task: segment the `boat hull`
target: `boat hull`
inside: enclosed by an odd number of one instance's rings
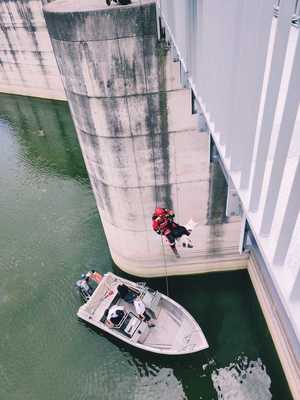
[[[205,337],[199,325],[186,309],[169,297],[157,291],[154,291],[137,283],[124,279],[111,273],[107,273],[89,300],[83,305],[79,309],[77,314],[79,318],[117,338],[137,348],[159,354],[174,355],[180,355],[194,353],[205,349],[209,347]],[[156,325],[151,327],[144,321],[140,320],[136,314],[133,305],[125,302],[118,297],[117,286],[120,284],[124,284],[140,293],[140,297],[146,306],[146,311],[152,318],[151,322]],[[105,321],[104,313],[114,304],[119,304],[124,306],[127,312],[123,324],[116,328],[109,327]]]

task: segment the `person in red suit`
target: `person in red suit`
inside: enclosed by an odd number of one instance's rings
[[[157,207],[154,212],[152,218],[152,228],[157,234],[162,235],[166,237],[173,252],[178,259],[180,256],[177,250],[176,245],[176,239],[181,237],[183,235],[189,236],[191,232],[184,227],[178,224],[174,221],[175,215],[174,211],[170,209]],[[189,242],[188,247],[193,247]]]

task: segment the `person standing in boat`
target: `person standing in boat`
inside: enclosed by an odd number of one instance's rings
[[[176,247],[176,243],[175,239],[179,238],[184,235],[188,236],[192,233],[184,227],[178,224],[174,221],[175,215],[174,211],[170,209],[157,207],[154,212],[152,218],[152,227],[154,231],[158,234],[166,237],[171,248],[176,257],[179,258],[180,256],[178,252]],[[191,243],[188,243],[188,247],[193,247]]]
[[[147,323],[149,327],[154,327],[155,325],[155,324],[151,322],[151,317],[147,314],[145,305],[144,304],[142,300],[138,297],[134,299],[133,302],[135,308],[136,314],[137,312],[138,317]]]

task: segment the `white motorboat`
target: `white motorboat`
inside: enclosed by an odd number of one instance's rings
[[[131,345],[144,350],[156,353],[170,355],[176,355],[194,353],[208,348],[208,344],[202,330],[192,316],[179,304],[167,296],[157,291],[152,290],[143,283],[136,283],[122,278],[110,272],[105,274],[94,291],[88,298],[84,297],[86,301],[79,309],[77,314],[79,318],[121,340]],[[146,307],[146,311],[151,317],[151,325],[137,316],[133,302],[125,301],[120,295],[117,287],[125,284],[134,297],[139,297]],[[108,311],[113,305],[119,305],[125,307],[121,321],[115,326],[109,326],[106,319]]]

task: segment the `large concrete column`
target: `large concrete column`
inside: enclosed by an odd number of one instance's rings
[[[130,6],[107,6],[103,0],[57,0],[44,7],[45,17],[85,161],[112,256],[117,265],[129,272],[145,275],[163,274],[165,261],[172,266],[181,262],[175,259],[168,247],[163,248],[160,237],[151,230],[151,215],[156,205],[174,207],[179,223],[186,223],[190,217],[202,222],[201,243],[205,251],[212,244],[211,232],[207,223],[207,207],[209,194],[208,136],[197,131],[197,117],[191,114],[191,92],[180,86],[180,65],[173,62],[165,44],[157,41],[156,8],[154,1],[133,1]],[[156,273],[145,273],[145,268],[155,267]],[[199,254],[203,255],[203,249],[199,249]],[[191,252],[186,257],[195,256]]]

